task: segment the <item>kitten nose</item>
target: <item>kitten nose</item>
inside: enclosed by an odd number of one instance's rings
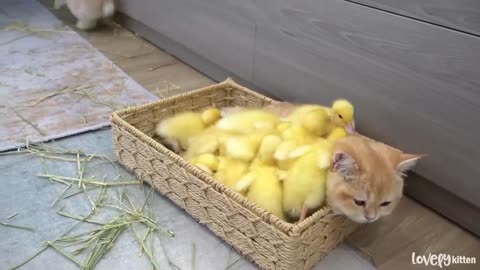
[[[364,215],[367,221],[371,221],[375,219],[376,218],[376,214],[374,210],[368,209],[367,210]]]

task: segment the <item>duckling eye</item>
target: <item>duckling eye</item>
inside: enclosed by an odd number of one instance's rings
[[[343,119],[343,116],[340,114],[338,114],[339,118]]]
[[[392,201],[386,201],[384,202],[383,202],[379,205],[383,207],[384,207],[388,206],[391,202]]]
[[[356,205],[364,207],[362,206],[365,206],[365,202],[366,201],[362,200],[353,199]]]

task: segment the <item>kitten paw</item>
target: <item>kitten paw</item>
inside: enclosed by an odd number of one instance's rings
[[[97,21],[96,20],[92,20],[88,21],[78,20],[76,24],[76,27],[81,30],[88,30],[93,29],[96,25]]]

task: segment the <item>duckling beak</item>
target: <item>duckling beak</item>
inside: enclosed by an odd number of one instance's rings
[[[355,122],[350,123],[352,124],[347,124],[345,127],[346,132],[350,135],[354,134],[355,132]]]

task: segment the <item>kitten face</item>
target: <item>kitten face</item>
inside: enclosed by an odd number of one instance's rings
[[[327,183],[327,202],[334,211],[345,215],[356,222],[363,223],[373,222],[384,216],[389,215],[395,208],[402,197],[403,187],[403,181],[402,176],[405,171],[412,168],[421,156],[405,154],[390,148],[380,143],[368,140],[359,136],[350,136],[336,142],[333,160]]]
[[[344,214],[351,219],[357,222],[362,223],[372,222],[383,216],[390,214],[402,197],[403,184],[403,180],[398,176],[387,173],[387,174],[378,173],[374,174],[370,173],[356,176],[348,180],[339,174],[334,174],[328,178],[328,184],[327,199],[330,206],[338,213]]]

